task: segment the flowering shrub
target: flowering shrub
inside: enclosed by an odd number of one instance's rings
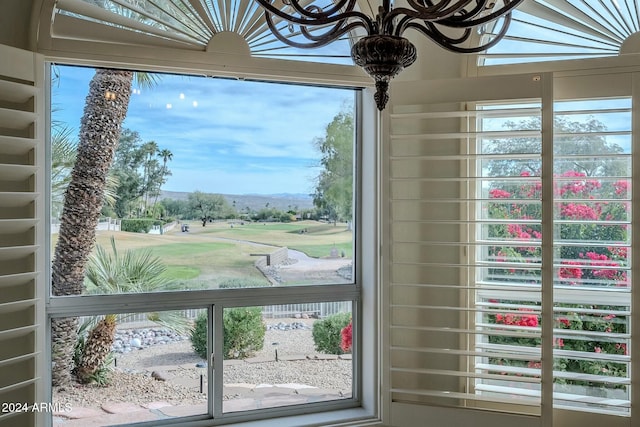
[[[346,353],[351,351],[352,347],[352,322],[350,321],[348,325],[341,330],[341,349]]]
[[[332,314],[323,319],[314,322],[312,330],[312,335],[315,347],[317,351],[329,354],[341,354],[347,351],[343,349],[344,339],[343,331],[351,324],[351,313],[347,312]]]
[[[566,171],[555,178],[555,215],[556,223],[554,227],[556,276],[554,283],[555,288],[627,288],[630,284],[625,270],[629,267],[627,250],[630,183],[626,180],[610,181],[588,177],[582,172]],[[489,201],[486,206],[487,218],[505,220],[487,225],[489,239],[504,242],[488,248],[488,260],[493,263],[487,270],[487,281],[504,284],[511,283],[540,285],[541,241],[541,203],[534,202],[541,199],[542,186],[540,180],[532,181],[530,172],[522,172],[522,182],[505,184],[489,189]],[[624,377],[628,375],[626,364],[597,358],[589,359],[567,352],[602,353],[616,355],[627,355],[627,342],[621,335],[628,333],[626,318],[612,313],[629,309],[595,302],[587,304],[556,303],[554,330],[554,371]],[[486,318],[490,324],[502,326],[493,328],[498,332],[488,337],[488,343],[515,346],[540,347],[539,328],[539,301],[489,300],[489,309]],[[540,361],[501,357],[491,359],[492,364],[536,368],[540,368]],[[603,388],[603,384],[557,376],[555,383]]]

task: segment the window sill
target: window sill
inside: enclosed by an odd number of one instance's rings
[[[179,426],[186,427],[211,427],[221,425],[236,427],[335,427],[362,427],[383,426],[381,420],[373,416],[370,411],[360,408],[347,409],[309,414],[268,418],[263,418],[251,421],[245,421],[235,422],[231,419],[227,419],[223,421],[213,422],[211,420],[188,423],[182,422]],[[169,427],[174,424],[168,424]]]

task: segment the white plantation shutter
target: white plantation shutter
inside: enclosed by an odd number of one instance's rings
[[[631,202],[632,126],[631,97],[602,99],[584,99],[555,102],[556,128],[554,134],[554,288],[554,362],[563,370],[555,370],[554,406],[621,415],[630,415],[631,360],[630,356],[631,274],[631,221],[633,209]],[[604,123],[604,127],[567,128],[561,125],[564,121],[587,123]],[[615,143],[620,150],[604,154],[598,150],[599,142]],[[579,332],[572,329],[578,321],[585,325]],[[580,365],[590,367],[590,372],[580,372]]]
[[[44,207],[43,202],[44,138],[43,91],[41,86],[44,68],[42,58],[32,53],[0,45],[0,113],[0,403],[33,403],[44,400],[38,383],[42,375],[43,309],[42,298],[44,257],[42,252]],[[11,413],[4,411],[0,415],[0,426],[38,426],[37,413],[27,412]]]
[[[395,85],[389,124],[387,183],[389,236],[388,289],[388,346],[392,425],[409,426],[421,417],[433,420],[433,425],[496,425],[574,426],[606,421],[611,427],[632,425],[631,282],[631,218],[632,112],[630,99],[618,96],[631,88],[622,84],[583,85],[598,92],[597,96],[570,94],[579,85],[568,78],[554,89],[550,75],[533,75],[400,84]],[[561,101],[552,102],[554,90]],[[600,144],[610,144],[604,152]],[[614,94],[603,98],[608,89]]]
[[[512,241],[490,241],[489,228],[501,223],[484,215],[489,202],[489,187],[499,179],[486,179],[478,150],[484,140],[519,137],[541,141],[541,129],[479,129],[476,124],[480,118],[495,119],[540,117],[542,82],[532,76],[513,77],[520,90],[509,93],[494,86],[496,78],[437,83],[423,91],[421,97],[394,91],[392,99],[396,100],[390,118],[389,165],[390,279],[390,373],[393,425],[411,425],[411,418],[423,416],[442,418],[441,423],[449,423],[461,414],[445,408],[474,408],[501,409],[513,413],[538,415],[540,411],[540,377],[495,368],[496,360],[540,360],[540,349],[533,346],[523,349],[493,344],[488,337],[509,337],[535,341],[541,337],[540,327],[527,328],[492,324],[487,317],[499,313],[518,315],[521,305],[539,315],[541,294],[540,279],[512,286],[500,271],[492,266],[496,257],[488,249],[497,246],[508,248],[519,244]],[[523,101],[511,108],[491,109],[485,112],[470,111],[465,101],[495,100],[512,96]],[[533,276],[530,271],[540,271],[540,260],[532,259],[527,264],[513,259],[507,267],[520,276]],[[540,182],[539,177],[503,176],[498,181],[512,185]],[[517,417],[508,419],[521,425],[540,425],[537,417]],[[480,412],[461,422],[478,422],[483,417],[496,416]],[[523,226],[539,226],[539,219],[521,222]],[[523,157],[540,159],[540,148]],[[530,199],[525,202],[540,205],[540,200]],[[439,408],[436,412],[425,408]]]

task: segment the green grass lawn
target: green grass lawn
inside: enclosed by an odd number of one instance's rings
[[[168,276],[190,288],[212,288],[225,281],[240,278],[249,278],[260,281],[267,281],[255,267],[256,258],[250,254],[260,252],[269,252],[268,248],[259,248],[246,242],[252,242],[272,245],[274,250],[278,247],[286,247],[301,251],[312,257],[328,257],[334,247],[347,258],[352,258],[352,234],[343,223],[337,225],[308,221],[289,223],[260,223],[230,224],[226,222],[209,223],[203,228],[199,222],[190,222],[190,232],[182,233],[178,227],[164,235],[152,235],[126,232],[98,231],[96,243],[110,249],[109,239],[113,234],[119,251],[148,248],[165,262]],[[56,233],[52,237],[52,251],[55,246]]]
[[[347,228],[346,224],[333,225],[314,221],[302,221],[290,223],[246,223],[242,225],[234,224],[233,228],[227,223],[208,224],[204,233],[212,233],[219,237],[263,243],[289,248],[301,251],[312,257],[327,257],[331,252],[332,248],[337,248],[339,252],[343,252],[348,259],[353,256],[352,242],[353,234]]]

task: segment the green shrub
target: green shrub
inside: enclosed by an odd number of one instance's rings
[[[224,346],[223,350],[225,359],[232,359],[245,358],[262,349],[264,344],[264,339],[266,327],[262,319],[262,309],[259,307],[241,307],[235,308],[225,309],[223,317],[224,329]]]
[[[197,317],[194,324],[194,328],[192,329],[190,337],[192,343],[192,347],[196,354],[205,360],[207,357],[207,321],[208,317],[206,312],[201,312]]]
[[[344,352],[341,347],[341,330],[347,326],[351,319],[351,313],[345,313],[339,313],[329,316],[324,319],[316,321],[313,325],[312,334],[316,350],[322,352],[330,354],[343,354]]]
[[[160,221],[148,218],[140,218],[136,219],[121,219],[121,231],[141,233],[148,233],[151,229],[153,225],[162,225],[162,222]]]
[[[239,359],[251,356],[254,352],[262,349],[264,344],[264,339],[266,328],[262,319],[262,309],[259,307],[242,307],[236,308],[225,309],[223,317],[224,333],[223,351],[225,359]],[[203,358],[207,359],[207,313],[201,313],[196,320],[191,335],[192,346],[197,355]]]

